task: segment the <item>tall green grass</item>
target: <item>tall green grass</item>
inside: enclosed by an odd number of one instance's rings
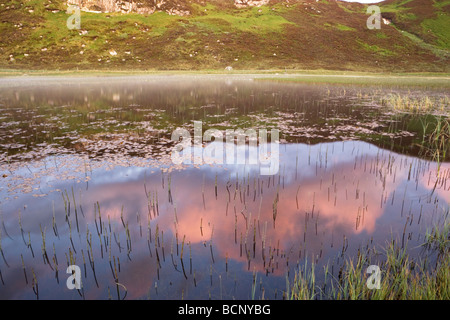
[[[406,245],[401,245],[401,241],[390,240],[381,251],[374,248],[359,251],[356,257],[346,259],[339,270],[338,275],[334,275],[330,272],[332,265],[328,264],[323,268],[324,280],[320,282],[316,280],[317,267],[312,263],[309,267],[306,263],[296,273],[293,281],[287,283],[287,298],[295,300],[327,299],[340,300],[450,300],[450,258],[449,254],[450,230],[448,220],[441,229],[436,227],[426,233],[424,242],[421,247],[408,249]],[[367,284],[370,274],[365,271],[371,263],[379,266],[381,279],[379,289],[370,289]],[[414,257],[410,254],[411,249],[422,250],[420,254]]]
[[[437,116],[434,121],[423,120],[422,124],[424,135],[422,144],[421,149],[421,154],[432,159],[438,163],[438,174],[441,162],[446,160],[450,152],[450,118],[447,116]],[[427,131],[430,131],[430,134],[426,134]]]

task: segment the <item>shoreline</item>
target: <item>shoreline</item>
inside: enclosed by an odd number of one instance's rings
[[[264,70],[252,69],[238,69],[229,71],[220,69],[190,70],[137,70],[131,69],[125,70],[113,69],[109,70],[101,69],[71,70],[53,70],[39,69],[35,70],[29,69],[6,69],[0,68],[0,78],[11,76],[27,76],[50,75],[68,75],[77,76],[96,75],[100,76],[129,75],[206,75],[210,74],[219,75],[247,75],[251,74],[260,75],[277,75],[328,76],[366,77],[388,76],[391,77],[416,77],[439,78],[446,77],[450,80],[450,72],[372,72],[366,71],[319,69],[268,69]]]
[[[352,71],[314,70],[240,70],[232,71],[214,70],[192,71],[164,71],[108,70],[65,71],[31,70],[0,70],[0,88],[25,85],[42,85],[42,79],[49,84],[56,82],[61,85],[65,81],[70,82],[77,80],[98,82],[101,78],[111,82],[128,80],[141,81],[158,80],[162,78],[169,79],[186,78],[190,79],[194,78],[218,79],[226,78],[239,80],[262,81],[273,81],[290,83],[358,85],[380,85],[432,87],[450,88],[450,73],[439,74],[435,73],[375,73]]]

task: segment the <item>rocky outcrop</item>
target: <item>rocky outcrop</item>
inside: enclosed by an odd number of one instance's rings
[[[184,2],[174,0],[127,0],[69,0],[66,2],[70,5],[76,5],[83,11],[95,12],[110,13],[116,12],[121,13],[130,13],[132,12],[142,14],[151,14],[157,11],[164,11],[171,15],[177,15],[182,16],[189,15],[190,13],[189,9]]]
[[[237,8],[243,8],[251,6],[252,7],[254,6],[259,7],[263,5],[267,5],[270,1],[271,0],[234,0],[234,3]]]
[[[115,12],[120,13],[128,13],[151,14],[158,11],[162,11],[172,15],[185,16],[190,14],[190,10],[187,1],[177,0],[68,0],[67,5],[77,5],[82,11],[104,13],[111,13]],[[234,7],[241,8],[266,5],[271,1],[269,0],[234,0]]]

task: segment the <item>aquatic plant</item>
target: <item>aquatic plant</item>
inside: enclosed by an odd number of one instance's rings
[[[406,94],[397,93],[393,94],[389,94],[388,96],[383,96],[381,100],[381,104],[388,107],[392,108],[396,111],[406,112],[421,113],[438,112],[442,112],[448,110],[449,105],[450,101],[448,96],[436,96],[422,95],[418,96],[410,93]]]
[[[304,299],[365,300],[416,300],[420,299],[441,300],[448,300],[450,296],[450,258],[448,254],[450,237],[450,229],[447,221],[442,229],[436,227],[431,231],[427,232],[423,246],[435,253],[436,249],[439,253],[435,262],[431,266],[427,255],[423,256],[412,257],[407,251],[406,245],[402,248],[397,240],[391,240],[382,248],[381,252],[375,248],[369,248],[359,251],[356,257],[347,258],[340,268],[337,278],[329,269],[337,266],[328,264],[324,266],[324,281],[316,283],[314,276],[316,269],[314,263],[309,267],[305,266],[296,272],[293,282],[288,282],[287,286],[288,298],[297,300]],[[383,260],[378,264],[380,269],[380,283],[379,288],[370,288],[367,284],[369,278],[366,272],[369,265],[377,260],[377,256],[382,256]]]
[[[421,121],[423,129],[424,134],[422,142],[422,153],[424,156],[429,157],[438,163],[438,172],[439,174],[440,163],[446,159],[450,151],[450,117],[442,116],[437,116],[434,121],[429,121],[425,120]],[[426,132],[429,130],[430,132],[427,136]],[[431,127],[431,129],[427,128]]]

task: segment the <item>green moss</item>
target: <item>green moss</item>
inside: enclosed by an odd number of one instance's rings
[[[392,51],[388,49],[379,47],[378,45],[370,45],[360,40],[357,40],[357,41],[366,51],[370,52],[375,53],[381,56],[392,56],[396,54]]]
[[[339,24],[338,24],[335,26],[338,30],[345,31],[357,31],[353,28],[345,25]]]
[[[432,5],[437,8],[441,9],[445,7],[450,5],[450,0],[433,0],[434,4]]]
[[[339,7],[344,11],[348,13],[354,14],[356,12],[354,11],[353,11],[343,4],[342,4],[338,2],[336,2]],[[366,12],[366,8],[364,8],[364,13]],[[357,12],[359,12],[358,10]]]
[[[386,39],[387,37],[385,33],[381,32],[377,32],[376,35],[377,38],[382,39]]]
[[[255,8],[251,8],[247,10],[232,10],[228,11],[222,10],[216,10],[214,6],[207,4],[209,5],[203,8],[207,8],[207,14],[196,16],[190,19],[191,22],[200,27],[216,33],[227,31],[232,31],[249,32],[259,34],[266,34],[271,32],[275,32],[279,33],[283,31],[285,24],[292,24],[278,13],[265,6]]]

